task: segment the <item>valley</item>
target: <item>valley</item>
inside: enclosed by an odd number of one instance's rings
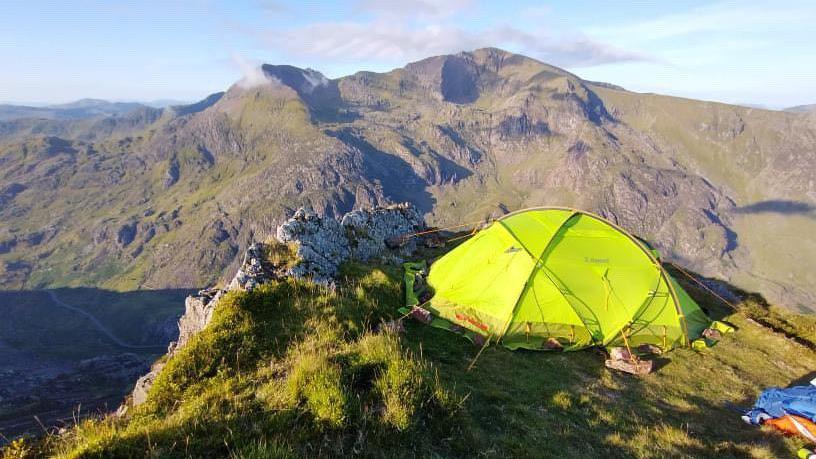
[[[42,432],[42,427],[70,423],[75,418],[115,410],[132,387],[134,381],[149,368],[150,363],[165,352],[168,344],[178,335],[176,322],[183,309],[184,297],[191,291],[179,290],[120,293],[87,288],[34,291],[0,291],[0,303],[4,317],[0,329],[0,433],[9,438],[24,432]]]

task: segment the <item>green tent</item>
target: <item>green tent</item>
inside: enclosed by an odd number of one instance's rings
[[[596,215],[567,208],[534,208],[511,213],[496,221],[433,263],[427,279],[434,295],[423,307],[436,317],[458,326],[510,348],[544,349],[553,347],[553,339],[567,351],[595,345],[607,346],[653,344],[665,350],[686,345],[700,335],[710,322],[701,309],[663,268],[652,250],[620,227]]]

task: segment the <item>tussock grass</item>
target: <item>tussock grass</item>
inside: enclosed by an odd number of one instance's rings
[[[443,447],[452,425],[448,422],[459,407],[459,399],[440,385],[429,364],[405,348],[398,335],[373,332],[372,327],[393,314],[401,297],[395,271],[389,274],[377,268],[348,266],[343,286],[334,291],[303,281],[289,280],[267,284],[250,293],[229,293],[221,300],[210,325],[168,361],[151,389],[147,402],[136,408],[124,419],[85,420],[63,436],[51,436],[38,443],[22,442],[6,449],[5,457],[51,455],[59,457],[276,457],[361,454],[375,457],[409,442],[396,456],[414,456]],[[421,441],[410,440],[421,429]]]
[[[263,247],[264,247],[266,261],[271,265],[283,269],[289,269],[295,266],[298,262],[297,251],[297,244],[293,242],[287,243],[282,243],[273,239],[265,243]]]
[[[747,294],[734,312],[692,285],[683,285],[714,318],[729,321],[738,329],[713,348],[698,352],[683,348],[661,356],[658,371],[643,378],[609,371],[597,351],[562,353],[510,351],[500,347],[487,347],[470,372],[465,370],[479,350],[455,334],[408,321],[405,335],[373,331],[381,321],[392,318],[401,300],[398,269],[349,264],[336,291],[295,280],[273,282],[250,293],[231,293],[223,299],[209,327],[166,363],[145,404],[131,411],[125,419],[85,420],[63,435],[15,443],[5,449],[3,458],[49,456],[69,458],[88,457],[473,457],[781,457],[792,455],[803,442],[743,424],[736,413],[725,407],[725,401],[748,407],[764,387],[801,383],[814,375],[816,352],[790,336],[809,339],[813,321],[766,304]],[[754,318],[761,316],[777,324],[770,328]]]

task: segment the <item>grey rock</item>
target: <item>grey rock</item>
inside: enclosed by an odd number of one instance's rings
[[[215,296],[216,301],[212,301],[213,298],[209,298],[204,295],[192,296],[188,296],[185,301],[185,312],[180,318],[178,322],[179,338],[173,346],[176,350],[186,345],[190,338],[204,328],[210,322],[217,300],[220,296],[220,292]]]
[[[174,156],[170,161],[166,170],[163,184],[165,188],[168,188],[175,184],[179,180],[180,174],[180,167],[177,159]]]
[[[323,218],[304,208],[299,209],[292,217],[277,228],[276,238],[283,243],[296,243],[299,263],[286,274],[301,278],[309,278],[318,283],[331,284],[341,263],[350,259],[365,261],[380,258],[385,261],[398,262],[417,248],[417,241],[412,238],[407,238],[404,243],[397,244],[398,251],[391,250],[387,245],[396,238],[401,238],[424,228],[424,221],[418,210],[411,204],[406,203],[385,207],[355,210],[344,215],[339,221],[332,218]]]
[[[350,248],[348,239],[344,233],[339,222],[334,219],[320,217],[310,209],[300,208],[292,217],[277,228],[276,235],[278,240],[283,243],[298,243],[297,255],[303,261],[290,270],[289,274],[295,277],[312,279],[316,282],[327,283],[336,275],[339,265],[350,256]]]
[[[250,245],[246,252],[241,266],[232,280],[229,284],[228,290],[242,290],[251,291],[258,286],[267,282],[271,279],[277,276],[271,267],[264,261],[263,245],[258,243]]]
[[[349,242],[351,250],[351,258],[366,261],[385,255],[394,255],[388,251],[387,242],[394,238],[401,238],[425,228],[424,220],[417,209],[409,203],[405,203],[381,208],[355,210],[348,213],[342,218],[341,225]],[[406,255],[412,253],[417,247],[415,238],[410,238],[400,245],[400,255]]]
[[[131,397],[133,406],[137,406],[140,405],[146,401],[150,389],[157,376],[165,364],[157,362],[151,368],[150,372],[140,377],[135,384]]]

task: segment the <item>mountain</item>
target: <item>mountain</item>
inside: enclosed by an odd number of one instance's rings
[[[798,113],[812,113],[816,112],[816,104],[809,104],[807,105],[802,105],[791,107],[784,109],[784,111]]]
[[[706,275],[720,277],[790,307],[808,309],[814,306],[816,242],[807,236],[816,230],[816,191],[812,175],[816,161],[816,121],[810,116],[627,91],[614,85],[588,82],[569,72],[520,55],[491,48],[451,55],[431,57],[385,73],[362,72],[332,80],[315,71],[284,65],[263,65],[266,81],[253,85],[245,80],[198,103],[164,110],[145,108],[126,114],[91,120],[19,120],[0,122],[0,282],[5,289],[92,285],[113,289],[197,287],[215,281],[252,240],[264,239],[297,207],[306,205],[325,215],[339,215],[355,207],[413,201],[429,220],[441,226],[479,221],[514,209],[543,205],[573,206],[595,211],[651,241],[668,258]]]
[[[112,102],[96,99],[82,99],[71,103],[51,105],[40,107],[17,105],[0,105],[0,121],[7,121],[26,118],[60,120],[72,120],[95,117],[104,117],[125,114],[147,106],[142,104],[133,102]]]

